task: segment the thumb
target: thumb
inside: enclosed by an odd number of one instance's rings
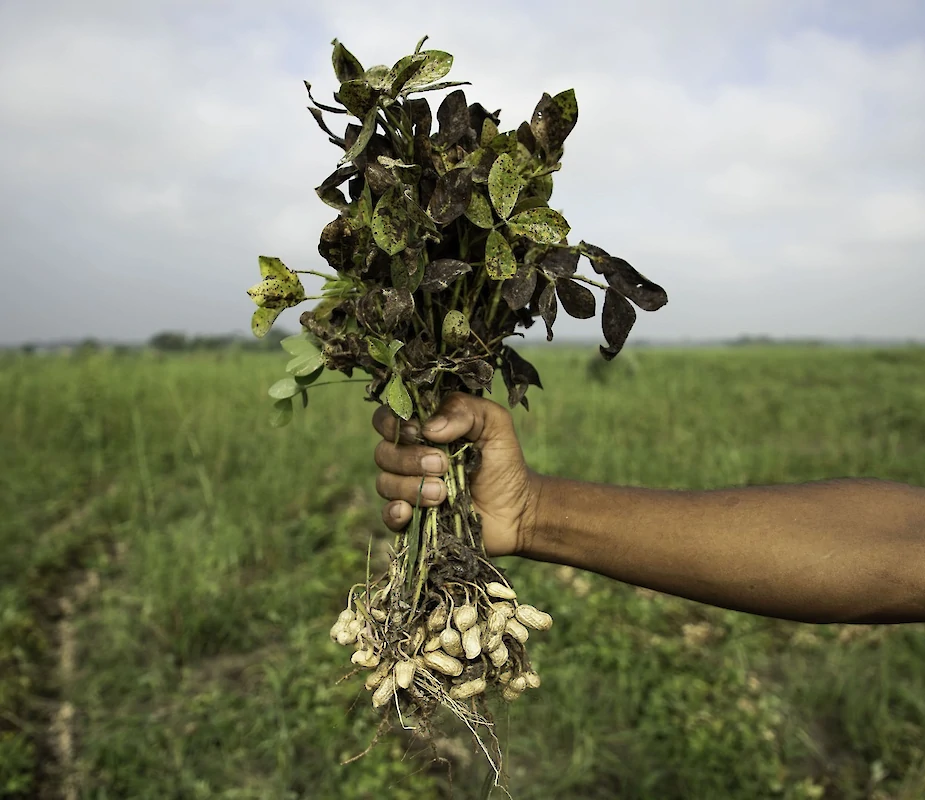
[[[422,433],[428,440],[439,443],[447,443],[460,439],[476,442],[489,442],[494,440],[516,438],[510,413],[495,402],[463,393],[456,392],[448,396],[442,403],[437,412],[422,425]]]

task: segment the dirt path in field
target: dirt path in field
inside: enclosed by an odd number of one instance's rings
[[[55,598],[49,598],[46,612],[53,627],[52,641],[55,648],[54,675],[49,682],[57,697],[48,721],[45,747],[53,755],[54,764],[42,764],[40,797],[77,800],[80,789],[76,764],[76,738],[75,733],[77,710],[71,702],[65,699],[70,693],[78,667],[79,644],[76,631],[75,618],[82,606],[100,590],[100,574],[95,570],[75,568],[60,579],[61,593]],[[118,491],[118,486],[113,484],[44,532],[42,538],[60,538],[77,529],[98,507]]]

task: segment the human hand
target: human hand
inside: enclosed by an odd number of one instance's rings
[[[386,405],[380,406],[373,415],[374,428],[384,437],[375,449],[375,461],[382,471],[376,479],[377,493],[389,502],[383,508],[382,519],[391,530],[399,531],[410,521],[423,476],[427,476],[421,494],[421,507],[438,506],[447,496],[446,484],[440,478],[448,469],[447,455],[440,450],[422,443],[425,439],[440,445],[463,439],[474,442],[481,452],[481,466],[468,480],[474,507],[481,520],[483,541],[489,556],[516,554],[528,550],[535,532],[540,476],[527,468],[509,411],[493,401],[461,393],[453,393],[445,399],[435,415],[421,427],[417,419],[401,422]],[[396,425],[401,423],[399,443],[395,444]]]

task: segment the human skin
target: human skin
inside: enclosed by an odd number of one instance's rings
[[[872,479],[839,479],[813,483],[700,491],[661,490],[590,483],[540,475],[527,466],[508,411],[492,401],[459,393],[451,395],[422,427],[417,420],[401,423],[398,443],[394,441],[399,421],[385,405],[375,412],[372,423],[383,438],[376,448],[377,492],[384,498],[383,521],[395,532],[407,525],[425,475],[421,506],[436,506],[447,496],[442,476],[448,467],[446,453],[426,443],[444,444],[461,439],[475,442],[482,455],[480,469],[469,479],[473,505],[481,520],[483,541],[489,556],[514,555],[576,567],[632,584],[716,606],[770,617],[814,623],[888,623],[925,622],[925,488]]]

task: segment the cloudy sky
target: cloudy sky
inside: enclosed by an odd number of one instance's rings
[[[625,258],[669,290],[669,306],[641,317],[634,336],[655,340],[752,335],[925,338],[925,5],[919,0],[655,0],[467,1],[456,10],[421,14],[419,1],[265,0],[261,3],[212,0],[6,0],[0,4],[0,243],[4,284],[0,344],[74,337],[141,340],[162,329],[217,333],[248,330],[252,305],[244,290],[258,280],[257,254],[279,255],[292,268],[318,268],[317,237],[332,213],[313,193],[339,157],[307,113],[303,77],[313,81],[320,99],[336,89],[330,64],[330,40],[338,36],[366,65],[395,62],[426,32],[429,45],[456,56],[451,78],[470,81],[469,99],[502,110],[502,130],[529,118],[542,92],[575,87],[581,111],[551,203],[568,217],[574,234]],[[567,321],[559,336],[596,337],[596,323]],[[298,312],[289,311],[280,324],[295,330]]]

